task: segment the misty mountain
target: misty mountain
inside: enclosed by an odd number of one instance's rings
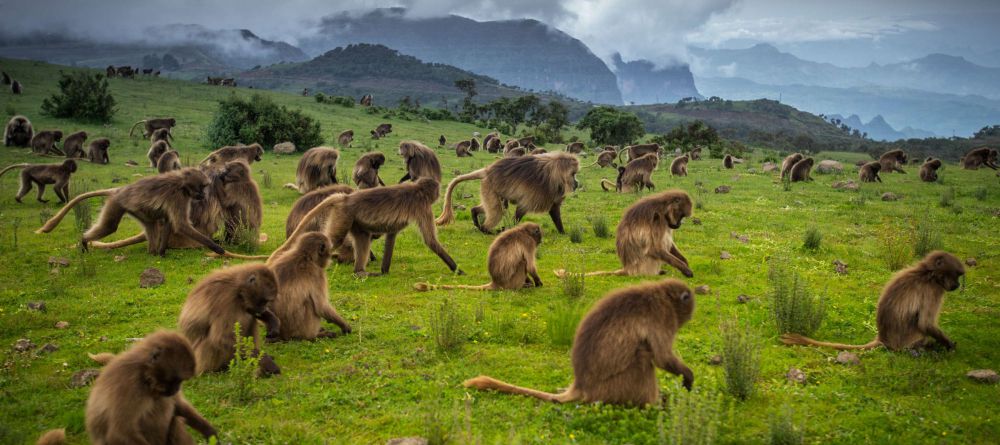
[[[894,141],[903,139],[935,137],[933,133],[906,127],[901,130],[897,130],[887,123],[881,115],[877,115],[867,123],[862,122],[861,118],[857,115],[853,114],[846,118],[838,114],[833,114],[825,117],[829,120],[837,119],[843,124],[853,129],[857,129],[861,132],[866,133],[870,139],[882,141]]]
[[[679,65],[665,68],[657,69],[653,63],[645,60],[640,60],[624,62],[619,54],[614,54],[613,59],[615,71],[618,81],[618,86],[626,103],[639,105],[671,102],[675,102],[686,97],[701,97],[695,85],[693,76],[686,65]]]

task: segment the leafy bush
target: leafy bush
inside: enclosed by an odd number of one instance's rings
[[[746,400],[753,394],[755,383],[760,373],[761,363],[760,359],[761,351],[761,344],[756,333],[747,325],[742,325],[734,319],[722,323],[720,327],[723,341],[723,365],[725,373],[725,379],[729,393],[740,400]]]
[[[463,327],[464,321],[450,300],[445,300],[439,305],[432,307],[428,323],[431,335],[438,348],[443,351],[449,351],[459,349],[465,341],[465,335]]]
[[[661,421],[660,429],[660,443],[675,445],[710,445],[715,443],[721,421],[721,416],[723,411],[721,395],[715,391],[707,391],[702,387],[696,385],[692,391],[686,391],[679,383],[675,383],[670,393],[668,411],[670,417],[669,428],[664,428]]]
[[[913,242],[914,248],[913,250],[916,257],[922,258],[932,251],[937,250],[941,250],[943,246],[942,240],[940,235],[931,224],[922,219],[917,225]]]
[[[800,427],[796,425],[791,408],[786,406],[779,412],[772,414],[769,424],[770,445],[801,445],[804,441],[804,434]]]
[[[577,272],[567,270],[563,279],[562,278],[563,294],[571,299],[576,299],[584,295],[585,287],[585,273],[581,271]]]
[[[234,95],[220,102],[219,107],[207,129],[208,139],[213,146],[222,146],[256,142],[267,148],[281,142],[290,141],[301,151],[322,144],[323,140],[319,122],[298,110],[290,110],[286,107],[277,105],[269,98],[255,93],[249,100],[244,100]]]
[[[818,250],[821,244],[822,238],[822,233],[815,227],[811,227],[806,230],[804,237],[803,245],[803,249],[813,251]]]
[[[807,336],[812,335],[822,324],[826,311],[824,298],[810,294],[804,282],[797,273],[791,270],[785,258],[775,258],[770,261],[768,278],[772,288],[771,299],[772,311],[779,334],[788,333],[795,333]]]
[[[61,92],[44,100],[41,107],[42,114],[58,118],[64,118],[103,123],[109,123],[116,112],[116,102],[110,92],[107,79],[101,74],[91,74],[81,71],[69,74],[61,73],[58,83]]]
[[[630,144],[644,136],[645,130],[641,120],[635,114],[609,106],[600,106],[590,109],[587,113],[577,124],[577,130],[589,129],[591,139],[601,145],[615,145],[624,146]]]
[[[348,108],[352,108],[355,106],[355,102],[352,97],[344,96],[328,96],[322,93],[317,93],[314,97],[317,102],[326,104],[337,105]]]

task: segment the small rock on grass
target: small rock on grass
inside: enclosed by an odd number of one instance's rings
[[[34,311],[45,312],[47,308],[45,301],[35,301],[27,303],[27,308]]]
[[[54,327],[58,329],[65,329],[69,327],[70,326],[69,322],[63,321],[57,321],[59,322],[55,323]]]
[[[701,225],[702,223],[703,222],[699,219],[701,218],[692,218],[691,220],[693,225]]]
[[[20,352],[24,352],[31,349],[34,349],[36,345],[29,339],[21,338],[16,341],[14,345],[14,350]]]
[[[975,258],[971,257],[968,257],[965,262],[967,266],[974,267],[977,265],[977,261]]]
[[[716,187],[714,191],[715,193],[719,194],[723,194],[728,193],[731,191],[731,187],[726,185],[721,185],[717,187]]]
[[[720,355],[713,355],[713,356],[709,358],[709,364],[717,366],[722,364],[724,358]]]
[[[70,260],[64,257],[60,257],[50,256],[48,259],[48,266],[59,266],[66,267],[70,265]]]
[[[839,259],[832,262],[835,267],[835,272],[842,275],[846,275],[848,272],[848,264],[843,262]]]
[[[720,254],[720,259],[726,260],[727,259],[731,259],[732,257],[732,255],[727,251],[722,251]]]
[[[855,365],[860,364],[860,360],[857,354],[847,351],[840,351],[836,358],[836,362],[840,364],[851,365]]]
[[[881,197],[882,202],[883,201],[897,201],[899,198],[899,196],[891,192],[885,192]]]
[[[52,343],[47,343],[41,347],[40,350],[42,352],[49,353],[57,351],[59,348],[58,346]]]
[[[994,384],[1000,382],[1000,376],[996,371],[989,369],[970,370],[966,375],[967,377],[977,382],[981,383]]]
[[[702,286],[697,286],[695,289],[696,294],[703,295],[710,293],[710,287],[707,285],[700,285]]]
[[[140,276],[140,280],[139,284],[140,288],[149,288],[159,286],[165,282],[164,274],[159,270],[155,268],[148,268],[142,272]]]
[[[75,388],[79,388],[84,387],[89,385],[96,379],[99,374],[99,369],[85,369],[75,372],[71,378],[71,387]]]
[[[428,445],[428,440],[424,438],[420,437],[403,437],[401,438],[397,438],[389,439],[386,443],[386,445]]]
[[[786,374],[786,378],[789,382],[794,383],[801,384],[805,384],[807,380],[807,376],[802,370],[795,368],[790,368]]]
[[[124,255],[116,255],[113,257],[113,261],[116,262],[120,262],[126,259],[126,256]]]
[[[751,300],[750,296],[744,294],[740,294],[737,298],[737,302],[741,304],[745,304]]]

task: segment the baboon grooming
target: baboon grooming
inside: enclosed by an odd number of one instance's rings
[[[199,163],[199,165],[206,165],[210,167],[216,167],[235,160],[242,160],[249,164],[261,161],[264,151],[262,146],[258,143],[254,143],[249,145],[226,146],[214,151]]]
[[[632,286],[610,292],[594,305],[580,323],[573,342],[572,357],[574,380],[565,392],[554,394],[516,386],[482,375],[462,382],[465,387],[531,396],[543,400],[561,403],[570,402],[619,404],[639,406],[658,404],[661,398],[655,369],[659,368],[676,375],[682,376],[683,386],[690,391],[694,380],[693,372],[674,352],[673,344],[679,329],[692,318],[695,306],[694,295],[690,288],[679,280],[667,279],[657,282]]]
[[[793,153],[784,159],[781,165],[781,173],[780,178],[783,179],[789,175],[794,165],[803,159],[805,157],[799,153]]]
[[[141,120],[137,122],[130,128],[129,137],[132,137],[135,128],[140,124],[144,125],[143,138],[150,138],[155,130],[163,128],[170,130],[176,125],[176,119],[172,118],[157,118],[155,119],[151,119]]]
[[[463,274],[437,238],[432,206],[439,196],[439,183],[431,178],[423,177],[414,182],[355,191],[350,194],[336,194],[325,199],[308,213],[285,243],[273,253],[269,262],[273,262],[285,250],[295,243],[298,237],[309,231],[308,227],[321,214],[325,220],[323,229],[335,247],[341,245],[349,233],[353,238],[355,257],[355,274],[363,275],[369,258],[372,234],[386,234],[381,270],[382,275],[389,272],[396,235],[411,222],[416,222],[426,245],[439,256],[452,272]]]
[[[400,183],[404,182],[408,180],[415,181],[424,177],[429,177],[440,183],[442,177],[440,164],[434,151],[417,141],[407,140],[409,141],[402,141],[399,146],[399,154],[405,161],[407,173],[401,178]]]
[[[734,167],[734,162],[732,156],[727,154],[724,158],[723,160],[723,164],[724,168],[729,169],[733,169]]]
[[[8,147],[30,147],[30,143],[35,134],[31,122],[25,116],[17,115],[11,118],[5,127],[4,134],[4,145]]]
[[[559,234],[564,233],[560,210],[563,200],[578,187],[575,175],[579,169],[579,162],[575,155],[563,152],[555,152],[540,155],[501,159],[486,167],[455,178],[448,184],[443,211],[436,221],[437,225],[447,225],[455,219],[452,207],[452,195],[456,186],[462,182],[475,179],[483,180],[480,187],[481,196],[479,205],[471,209],[473,224],[485,233],[491,232],[502,219],[505,202],[513,202],[517,205],[513,223],[518,223],[528,213],[548,212]],[[479,216],[485,213],[485,220],[480,223]]]
[[[56,130],[36,132],[30,143],[32,152],[36,154],[54,154],[60,156],[65,156],[65,154],[55,146],[55,143],[61,141],[63,135],[62,131]]]
[[[907,157],[904,151],[899,149],[895,149],[885,153],[880,157],[878,162],[882,165],[882,173],[891,173],[895,171],[901,173],[905,173],[901,166],[906,164],[907,160]]]
[[[877,161],[873,161],[865,164],[859,169],[859,178],[861,182],[882,182],[879,173],[882,167],[881,163]]]
[[[110,162],[109,155],[110,140],[107,138],[99,138],[92,141],[89,145],[87,155],[88,160],[93,163],[103,164],[107,164]]]
[[[244,161],[238,159],[225,164],[225,178],[220,202],[224,226],[224,240],[228,243],[236,243],[242,235],[255,242],[259,237],[259,230],[262,224],[263,208],[262,198],[257,183],[253,180],[249,165]]]
[[[656,154],[650,153],[632,160],[624,167],[618,167],[618,176],[616,182],[612,183],[606,179],[602,179],[601,186],[604,191],[610,191],[608,185],[612,186],[615,190],[621,193],[630,193],[636,191],[640,191],[644,188],[652,190],[656,187],[651,180],[652,173],[656,168],[659,160]]]
[[[371,152],[361,156],[356,162],[352,174],[354,183],[361,189],[365,189],[380,186],[385,186],[385,184],[379,176],[379,169],[385,162],[385,156],[379,152]]]
[[[147,156],[150,162],[151,167],[158,168],[158,162],[161,156],[165,154],[168,151],[170,151],[170,146],[166,141],[157,141],[152,144],[147,152]]]
[[[489,249],[488,256],[488,269],[492,282],[479,286],[451,285],[434,285],[427,283],[415,283],[414,288],[420,291],[442,289],[501,290],[499,289],[515,290],[528,287],[541,287],[542,283],[538,275],[535,260],[537,249],[542,241],[542,231],[540,226],[535,223],[526,222],[503,232],[495,238]]]
[[[0,177],[10,169],[21,168],[20,181],[20,187],[14,199],[19,203],[24,196],[31,191],[32,183],[38,186],[37,200],[43,204],[49,201],[42,198],[46,185],[54,185],[54,190],[61,204],[67,202],[69,193],[69,182],[71,174],[77,171],[77,163],[70,158],[59,164],[17,164],[4,168],[0,173]]]
[[[471,157],[470,148],[471,142],[467,140],[466,141],[462,141],[458,143],[455,147],[457,157]]]
[[[181,384],[196,374],[196,358],[189,341],[175,332],[160,331],[147,336],[123,353],[113,356],[107,353],[93,356],[95,360],[106,364],[94,382],[86,404],[86,429],[93,444],[187,444],[195,442],[185,427],[190,425],[207,439],[217,435],[216,430],[181,394]]]
[[[67,158],[82,158],[86,157],[86,152],[82,147],[88,136],[85,131],[79,131],[68,135],[63,143],[63,151]]]
[[[353,130],[346,130],[338,135],[338,144],[343,148],[351,147],[350,146],[353,140],[354,134]]]
[[[339,157],[339,150],[328,147],[315,147],[306,151],[301,157],[296,170],[296,187],[300,193],[306,193],[321,187],[338,183],[336,176],[337,172],[336,168]]]
[[[446,145],[447,140],[445,136],[443,135],[442,134],[439,138],[439,146],[443,147],[444,146]]]
[[[940,345],[950,350],[955,348],[955,344],[939,329],[938,322],[945,292],[957,290],[960,285],[959,279],[966,273],[962,262],[952,254],[941,251],[934,251],[925,256],[919,263],[896,273],[882,291],[876,310],[876,321],[878,332],[875,339],[864,345],[850,345],[817,341],[794,333],[787,333],[781,336],[782,343],[793,345],[807,345],[827,347],[838,349],[872,349],[881,345],[890,350],[913,349],[924,347],[928,336],[932,338]]]
[[[810,156],[795,163],[790,172],[790,178],[791,182],[812,181],[810,174],[815,161]]]
[[[970,151],[963,157],[961,161],[963,169],[975,170],[984,165],[992,169],[997,170],[998,168],[998,157],[1000,157],[1000,151],[986,147],[980,147]]]
[[[72,208],[82,200],[98,196],[107,196],[98,220],[81,238],[81,247],[86,250],[89,242],[103,238],[116,231],[121,220],[127,214],[133,216],[144,227],[144,234],[149,243],[149,254],[165,255],[171,233],[178,233],[193,239],[220,255],[225,253],[224,249],[207,236],[199,232],[191,225],[191,202],[205,199],[205,190],[210,184],[209,178],[197,168],[186,168],[181,170],[144,178],[126,186],[83,193],[71,200],[35,233],[47,233],[52,231]]]
[[[23,88],[22,84],[18,81],[16,80],[12,80],[11,87],[11,91],[13,95],[21,95],[23,92]]]
[[[942,165],[942,163],[939,159],[929,158],[923,163],[919,172],[919,175],[922,181],[927,182],[936,182],[938,178],[937,171]]]
[[[190,291],[180,313],[178,324],[179,330],[191,341],[197,365],[196,374],[225,370],[234,356],[237,338],[234,333],[234,324],[239,323],[242,337],[252,337],[255,345],[254,356],[258,356],[261,343],[258,320],[265,322],[268,338],[280,336],[280,322],[270,308],[279,289],[275,274],[265,264],[255,263],[234,266],[214,271],[202,280]],[[264,375],[279,374],[280,370],[268,354],[260,355],[260,373]]]
[[[683,155],[677,157],[671,162],[670,169],[672,176],[687,176],[688,172],[687,167],[689,160],[688,155]]]
[[[320,337],[335,337],[334,333],[323,329],[321,320],[326,320],[337,325],[344,335],[353,331],[345,319],[339,315],[329,301],[326,268],[330,260],[332,246],[328,236],[318,232],[309,232],[300,237],[293,247],[269,265],[278,280],[278,288],[277,297],[272,304],[272,310],[281,323],[280,338],[284,340],[299,339],[311,340]]]

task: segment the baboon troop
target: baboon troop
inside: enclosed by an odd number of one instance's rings
[[[70,158],[59,164],[16,164],[0,170],[0,178],[8,171],[17,168],[21,169],[18,191],[14,199],[20,204],[23,197],[31,191],[33,183],[38,187],[37,200],[43,204],[49,201],[42,198],[46,185],[54,185],[54,191],[58,198],[60,203],[66,203],[69,199],[69,184],[70,176],[77,171],[77,163]]]
[[[427,176],[440,184],[442,177],[440,163],[434,151],[419,142],[411,140],[401,141],[399,148],[399,155],[403,157],[406,168],[406,174],[400,179],[399,183],[410,181],[416,181]]]
[[[178,152],[174,150],[169,150],[160,155],[156,163],[156,168],[159,173],[165,173],[170,171],[179,170],[183,167],[180,161]]]
[[[882,165],[881,173],[891,173],[893,172],[906,173],[901,167],[907,163],[907,156],[903,150],[896,149],[887,152],[880,156],[878,162]]]
[[[780,178],[783,180],[790,175],[791,171],[795,164],[802,160],[805,157],[799,153],[793,153],[784,159],[781,165],[781,171]]]
[[[792,166],[789,174],[791,182],[812,181],[813,180],[810,174],[815,161],[812,157],[807,157],[797,162]]]
[[[109,156],[109,148],[111,144],[110,140],[107,138],[99,138],[94,140],[88,145],[87,158],[91,163],[104,164],[109,164],[110,161]]]
[[[7,147],[19,147],[28,148],[34,136],[34,132],[32,124],[25,116],[15,115],[8,122],[5,127],[4,134],[4,145]]]
[[[936,182],[938,179],[937,170],[942,166],[942,162],[938,159],[931,158],[927,158],[920,168],[919,175],[922,181],[927,182]]]
[[[337,182],[337,164],[340,154],[338,150],[330,147],[315,147],[306,151],[301,157],[296,170],[296,184],[294,187],[301,193],[307,193],[320,187],[339,183]]]
[[[862,182],[883,182],[879,174],[882,167],[880,162],[876,161],[872,161],[861,166],[859,173],[859,180]]]
[[[734,161],[732,156],[728,154],[724,156],[723,163],[724,168],[729,169],[733,169],[734,167]]]
[[[206,84],[210,85],[236,87],[238,82],[233,78],[209,77],[206,78]]]
[[[352,174],[352,179],[359,189],[365,189],[380,186],[385,186],[385,184],[379,175],[379,170],[386,160],[385,156],[379,152],[372,152],[362,155],[356,162]]]
[[[66,156],[55,144],[61,141],[63,135],[62,131],[56,130],[47,131],[49,130],[36,132],[30,143],[32,152],[36,154],[46,155],[50,154],[60,156]]]
[[[375,128],[371,133],[373,139],[379,139],[384,137],[392,132],[392,125],[388,123],[382,123]]]
[[[672,176],[687,176],[688,174],[687,167],[689,160],[688,155],[683,155],[677,157],[671,162],[670,169]]]
[[[84,131],[78,131],[67,136],[63,142],[62,150],[67,158],[77,158],[75,159],[86,157],[86,153],[83,147],[83,145],[89,135]]]
[[[338,145],[342,148],[349,148],[353,140],[354,134],[353,130],[346,130],[338,135]]]
[[[280,333],[277,337],[283,340],[303,339],[310,340],[320,337],[335,337],[335,333],[323,329],[322,324],[323,320],[336,324],[344,335],[353,331],[345,319],[339,315],[329,301],[326,270],[333,247],[328,237],[321,232],[309,232],[302,235],[290,249],[269,263],[269,267],[274,273],[278,283],[277,297],[271,304],[272,310],[280,322]]]
[[[505,290],[514,290],[531,287],[541,287],[542,283],[538,274],[535,261],[537,250],[542,241],[542,230],[538,224],[529,222],[521,224],[503,232],[495,238],[488,251],[488,269],[492,282],[479,286],[449,285],[434,285],[427,283],[416,283],[414,286],[416,290],[424,291],[436,289]]]
[[[617,192],[624,193],[629,193],[645,189],[652,190],[656,187],[651,180],[652,175],[658,164],[659,159],[655,153],[648,153],[632,160],[627,163],[625,167],[618,167],[618,176],[616,182],[612,183],[606,179],[602,179],[601,186],[604,191],[609,191],[608,185],[611,185]]]
[[[143,138],[150,138],[153,134],[153,132],[159,129],[166,129],[169,133],[175,125],[176,127],[176,119],[172,118],[157,118],[153,119],[140,120],[131,126],[129,136],[131,138],[136,127],[142,124],[144,129],[143,134]]]
[[[962,169],[975,170],[984,165],[994,170],[998,170],[998,157],[1000,157],[1000,150],[994,149],[987,147],[979,147],[968,152],[961,160]]]

